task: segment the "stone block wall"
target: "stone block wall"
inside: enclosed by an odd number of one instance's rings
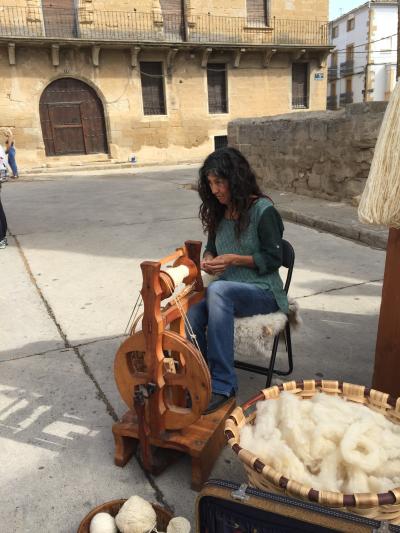
[[[352,200],[362,192],[368,175],[377,138],[387,104],[386,102],[371,102],[364,104],[353,104],[340,111],[331,111],[303,112],[260,118],[239,119],[229,123],[228,128],[229,144],[239,149],[248,158],[264,189],[272,188],[290,191],[333,200]]]

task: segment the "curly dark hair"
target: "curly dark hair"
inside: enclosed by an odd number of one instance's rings
[[[198,190],[202,203],[199,210],[199,216],[203,226],[204,231],[214,238],[220,221],[224,218],[226,206],[222,205],[212,193],[209,185],[208,178],[210,174],[227,180],[231,196],[232,207],[238,215],[235,227],[236,238],[240,238],[241,233],[246,229],[249,223],[249,217],[248,210],[252,202],[252,197],[265,197],[257,184],[256,177],[247,160],[238,149],[227,147],[215,151],[207,157],[199,171]]]

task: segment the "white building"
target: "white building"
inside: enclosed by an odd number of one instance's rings
[[[397,25],[398,9],[397,0],[371,0],[330,22],[331,41],[335,48],[331,54],[328,63],[328,109],[335,109],[346,104],[367,101],[379,101],[388,99],[394,87],[396,79],[397,45]]]

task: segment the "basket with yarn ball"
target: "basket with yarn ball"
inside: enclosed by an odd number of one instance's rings
[[[306,380],[288,382],[265,389],[232,412],[225,424],[225,436],[230,446],[244,466],[250,486],[271,492],[284,493],[297,498],[361,515],[368,518],[400,524],[400,419],[400,399],[363,386],[327,380]],[[315,450],[322,451],[320,463],[316,461]],[[297,410],[298,416],[294,416],[288,405]],[[328,464],[329,457],[333,457],[333,462]],[[375,494],[370,487],[377,487]]]
[[[133,496],[128,499],[119,499],[108,502],[98,506],[88,513],[82,521],[78,529],[78,533],[150,533],[153,531],[175,533],[189,533],[190,529],[190,524],[185,518],[179,517],[174,518],[172,514],[167,510],[155,504],[151,504],[139,496]]]

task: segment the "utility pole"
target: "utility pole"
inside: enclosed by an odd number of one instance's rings
[[[373,380],[373,388],[390,394],[395,397],[400,397],[400,275],[400,229],[390,228],[387,248],[384,279],[383,283],[382,298],[377,339]],[[400,0],[398,0],[398,36],[397,59],[397,80],[400,80]]]

